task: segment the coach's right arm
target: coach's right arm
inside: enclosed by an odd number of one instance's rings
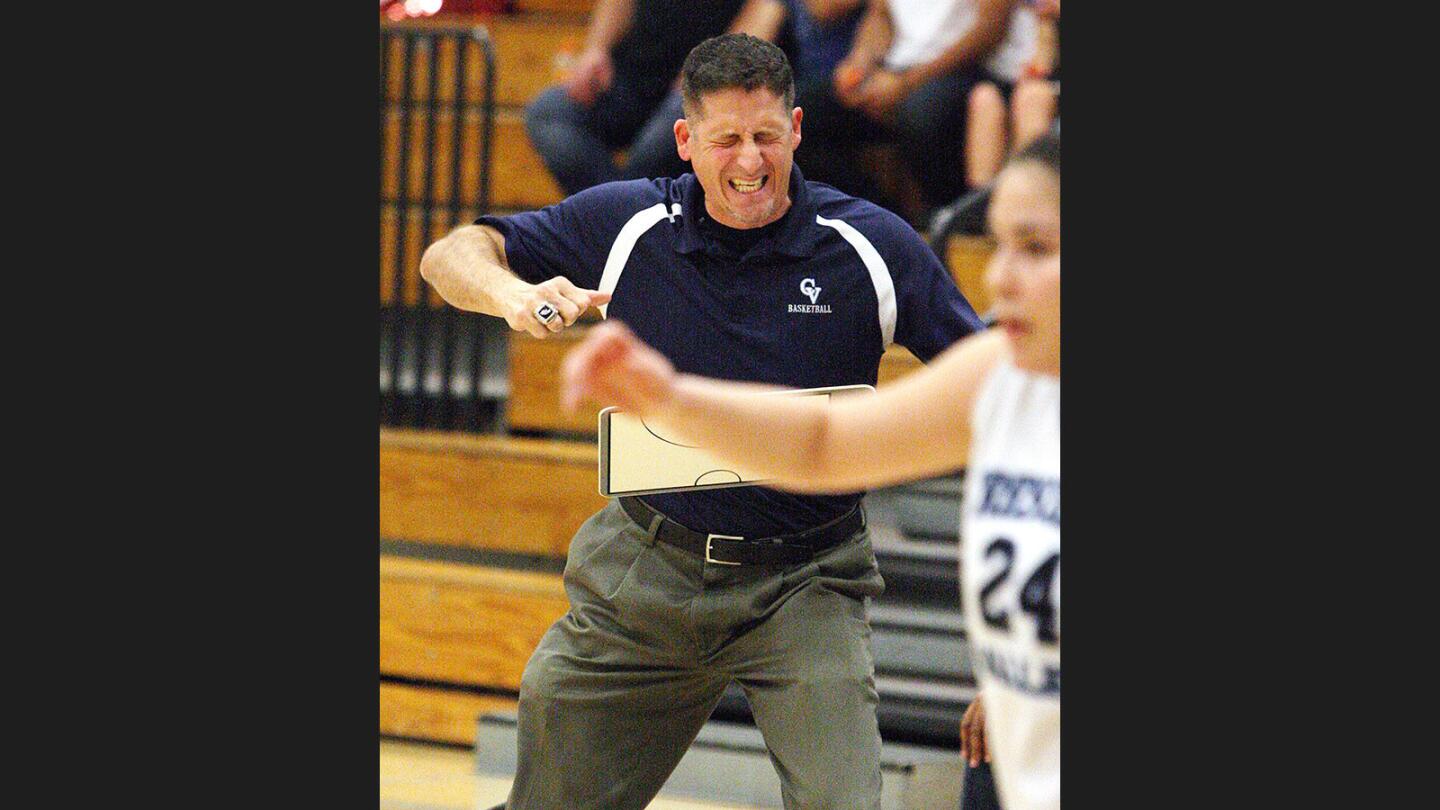
[[[556,276],[537,284],[528,283],[511,271],[505,249],[505,237],[490,225],[465,225],[430,246],[421,257],[420,274],[446,301],[457,308],[504,318],[512,329],[543,338],[572,324],[587,308],[608,302],[610,294],[580,288],[564,277]],[[547,302],[554,306],[562,316],[544,324],[535,316],[535,309]]]

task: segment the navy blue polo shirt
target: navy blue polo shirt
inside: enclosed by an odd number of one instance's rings
[[[790,210],[753,245],[738,250],[725,242],[704,208],[704,191],[695,176],[614,182],[592,187],[541,210],[475,220],[501,230],[510,267],[524,281],[538,283],[558,275],[584,288],[612,292],[604,314],[622,321],[684,373],[801,388],[876,383],[879,360],[887,345],[896,341],[926,362],[961,337],[984,327],[940,261],[914,230],[894,213],[823,184],[808,182],[792,168]],[[647,504],[696,531],[755,537],[792,533],[841,517],[864,493],[827,496],[794,494],[759,486],[643,496]]]

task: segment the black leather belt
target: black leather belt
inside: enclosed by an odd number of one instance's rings
[[[694,531],[657,512],[636,497],[620,497],[619,501],[622,508],[633,521],[648,531],[657,517],[660,522],[654,533],[657,539],[704,557],[706,562],[724,565],[754,565],[799,563],[810,560],[814,555],[851,537],[865,526],[864,512],[858,505],[847,514],[826,524],[796,534],[756,539]]]

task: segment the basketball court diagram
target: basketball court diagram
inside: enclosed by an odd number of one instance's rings
[[[755,471],[723,462],[702,448],[684,442],[633,414],[611,407],[602,410],[599,415],[599,492],[606,497],[629,496],[666,492],[720,488],[761,484],[768,479]],[[833,397],[875,392],[869,384],[774,392],[775,395]]]

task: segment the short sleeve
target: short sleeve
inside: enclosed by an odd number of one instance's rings
[[[934,252],[912,228],[897,219],[890,229],[895,236],[892,242],[895,259],[888,261],[896,294],[896,328],[894,339],[926,363],[959,339],[985,328],[982,320],[958,288],[952,276]]]
[[[617,194],[616,183],[589,188],[551,206],[507,216],[481,216],[474,223],[496,228],[504,236],[506,256],[512,271],[528,283],[538,283],[560,275],[583,289],[596,289],[600,281],[609,246],[619,229],[614,214],[625,209],[629,195]]]

